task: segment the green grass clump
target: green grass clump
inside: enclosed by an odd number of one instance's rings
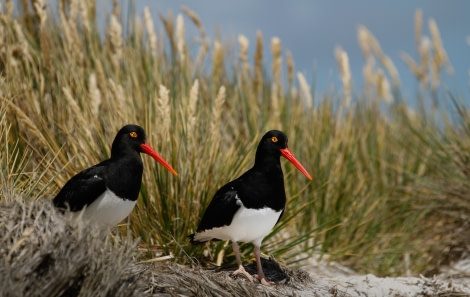
[[[233,260],[230,248],[222,243],[213,243],[203,248],[190,246],[186,236],[194,231],[205,208],[218,188],[250,168],[259,139],[269,129],[280,129],[288,135],[290,148],[315,179],[311,183],[288,163],[283,162],[288,203],[283,219],[266,240],[262,250],[289,264],[298,263],[314,254],[325,254],[360,271],[383,274],[400,274],[406,271],[423,272],[443,262],[442,253],[451,243],[464,238],[458,227],[447,233],[443,228],[465,226],[470,208],[467,197],[470,120],[465,106],[449,94],[442,94],[435,82],[446,62],[438,42],[419,56],[426,58],[416,74],[420,83],[419,108],[411,110],[401,94],[399,77],[391,61],[381,50],[372,34],[364,28],[359,29],[359,38],[366,58],[364,90],[353,90],[346,53],[340,49],[336,50],[343,86],[342,90],[315,97],[301,73],[296,74],[292,56],[287,52],[287,84],[282,79],[282,48],[279,38],[271,39],[272,67],[266,67],[263,61],[263,35],[258,34],[253,62],[247,56],[248,42],[243,36],[239,37],[239,58],[231,59],[234,49],[225,45],[223,40],[209,41],[196,14],[184,8],[185,15],[201,33],[196,42],[184,38],[184,17],[160,16],[160,33],[155,33],[157,25],[150,15],[121,17],[116,5],[101,35],[96,20],[96,8],[93,1],[85,1],[80,9],[61,0],[56,13],[46,12],[40,4],[28,9],[24,0],[14,14],[9,1],[0,17],[0,29],[3,34],[0,56],[0,135],[1,153],[0,190],[22,195],[23,199],[51,199],[68,178],[84,168],[109,156],[111,143],[118,129],[128,123],[140,124],[147,131],[149,143],[179,172],[177,179],[144,155],[145,166],[141,198],[122,230],[142,239],[141,246],[150,258],[171,254],[178,262],[187,263],[206,255],[208,260],[216,262],[225,252],[225,261]],[[425,100],[429,96],[450,103],[451,108],[438,108]],[[411,70],[418,70],[411,57],[405,56]],[[251,255],[251,245],[241,247],[246,257]],[[458,120],[451,122],[452,109],[458,110]],[[424,77],[432,75],[434,79],[430,85]],[[436,244],[436,235],[446,239]],[[129,30],[123,35],[124,22]]]

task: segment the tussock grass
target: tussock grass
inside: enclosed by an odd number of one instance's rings
[[[0,272],[0,295],[5,296],[142,296],[144,286],[138,281],[139,273],[135,273],[135,263],[133,259],[135,243],[131,241],[113,244],[110,237],[104,240],[96,227],[77,223],[57,212],[49,201],[30,201],[26,204],[17,201],[3,204],[0,208],[0,239],[1,243],[0,252],[1,265]]]
[[[461,247],[468,243],[461,227],[468,223],[469,208],[467,199],[468,109],[450,94],[440,92],[439,78],[444,68],[451,69],[435,23],[430,21],[431,39],[421,36],[421,22],[417,13],[417,59],[404,53],[404,58],[420,83],[419,108],[412,110],[401,95],[399,74],[390,58],[383,52],[378,41],[366,27],[359,27],[358,38],[365,57],[363,89],[356,89],[350,75],[347,53],[338,48],[336,54],[343,84],[342,89],[317,98],[302,73],[295,71],[295,57],[287,53],[287,87],[282,80],[284,55],[281,41],[274,37],[269,40],[273,64],[267,67],[263,61],[265,41],[261,31],[256,36],[254,57],[247,57],[249,39],[238,37],[240,55],[236,56],[224,40],[209,40],[197,14],[185,8],[182,15],[161,15],[155,21],[147,9],[142,16],[130,16],[124,21],[116,4],[101,35],[96,22],[96,8],[93,1],[59,1],[57,13],[47,12],[38,0],[31,10],[23,0],[15,13],[8,1],[0,15],[0,96],[1,190],[26,200],[50,199],[73,174],[109,156],[112,139],[119,128],[128,123],[137,123],[146,129],[149,141],[180,174],[177,179],[143,155],[145,166],[141,196],[134,211],[119,229],[123,234],[141,238],[144,259],[172,255],[178,263],[215,262],[226,254],[225,261],[231,261],[231,247],[218,242],[201,247],[191,247],[185,237],[194,231],[201,215],[217,188],[241,174],[252,165],[258,139],[269,129],[281,129],[289,136],[291,149],[315,178],[310,183],[291,166],[283,162],[288,200],[285,216],[261,248],[284,263],[301,265],[303,259],[314,253],[324,253],[361,271],[382,274],[401,274],[406,271],[421,272],[442,261],[442,251],[455,242]],[[197,40],[185,40],[184,33],[187,19],[201,32]],[[435,236],[444,232],[451,225],[452,243],[445,240],[436,249]],[[247,260],[253,247],[244,244],[242,250]],[[450,116],[455,108],[460,113],[457,121]],[[189,55],[194,46],[198,50],[196,57]],[[2,202],[12,196],[1,195]]]

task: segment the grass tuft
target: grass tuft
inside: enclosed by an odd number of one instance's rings
[[[0,295],[7,296],[143,296],[142,286],[138,280],[138,274],[133,271],[134,267],[133,258],[135,244],[132,240],[120,243],[118,247],[112,242],[111,237],[101,241],[101,235],[99,230],[90,225],[78,224],[57,212],[49,201],[29,201],[25,204],[17,201],[21,199],[11,195],[12,202],[2,204],[0,211],[1,225],[0,229],[1,239],[0,258],[2,262],[0,270]]]

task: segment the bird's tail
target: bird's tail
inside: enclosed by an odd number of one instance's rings
[[[189,235],[188,236],[189,240],[190,238],[190,243],[193,245],[198,245],[203,244],[207,241],[200,241],[195,239],[195,237],[196,233],[194,233]]]
[[[191,234],[187,236],[190,240],[190,243],[193,245],[200,245],[205,243],[209,241],[221,241],[221,239],[215,238],[210,238],[196,239],[195,236],[197,235],[197,231],[196,233]]]

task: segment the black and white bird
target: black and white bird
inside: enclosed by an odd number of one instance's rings
[[[135,125],[127,125],[119,130],[112,144],[111,153],[111,158],[80,172],[68,181],[53,200],[53,204],[58,208],[69,209],[74,213],[84,209],[83,218],[94,222],[105,228],[113,227],[129,215],[136,203],[141,186],[143,170],[143,164],[140,153],[148,154],[176,176],[177,172],[146,142],[146,134],[142,127]]]
[[[240,257],[238,241],[245,242],[252,242],[255,248],[254,252],[257,264],[257,277],[263,285],[268,285],[272,284],[265,278],[260,259],[260,247],[263,239],[272,229],[280,219],[283,213],[286,201],[283,174],[280,162],[280,155],[292,162],[310,181],[312,178],[305,168],[301,165],[287,147],[288,138],[283,132],[276,130],[271,130],[263,136],[257,148],[254,166],[238,178],[221,187],[215,194],[207,208],[198,226],[197,231],[189,236],[193,244],[203,243],[212,239],[232,241],[233,250],[236,256],[238,268],[233,274],[244,274],[251,282],[254,278],[244,269]]]

